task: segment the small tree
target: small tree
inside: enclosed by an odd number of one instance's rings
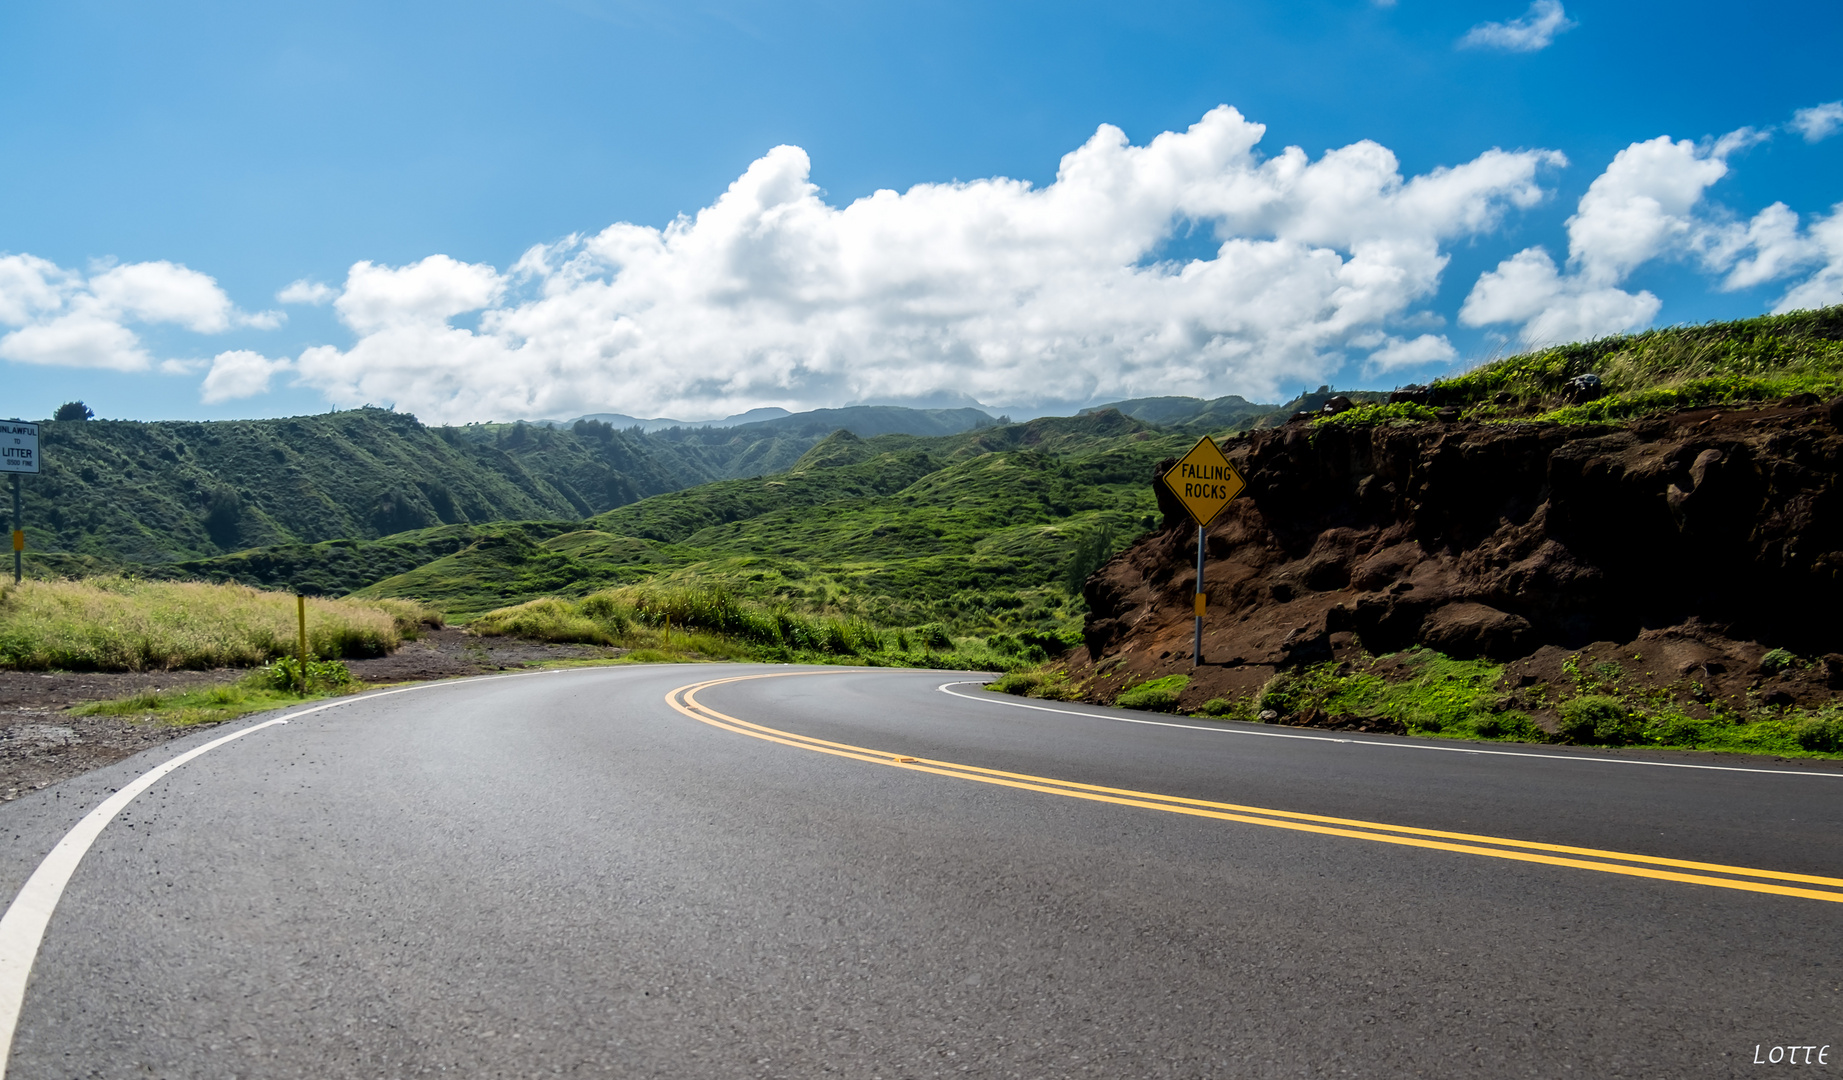
[[[94,412],[80,400],[63,404],[56,410],[53,417],[54,421],[86,421],[94,417]]]

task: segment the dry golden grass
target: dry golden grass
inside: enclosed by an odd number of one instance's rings
[[[0,587],[0,667],[20,669],[135,670],[256,665],[295,651],[297,606],[292,595],[229,584],[143,581],[115,576],[73,581],[32,581]],[[434,614],[402,602],[309,599],[307,603],[309,649],[321,658],[376,656],[391,651],[420,620]]]

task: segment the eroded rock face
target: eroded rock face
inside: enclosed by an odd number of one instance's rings
[[[1224,448],[1249,480],[1249,489],[1208,531],[1206,662],[1185,699],[1247,690],[1284,666],[1364,651],[1378,655],[1421,644],[1452,655],[1509,661],[1561,650],[1668,641],[1710,654],[1726,690],[1757,688],[1759,656],[1777,647],[1811,658],[1843,651],[1843,494],[1837,487],[1843,456],[1843,399],[1738,410],[1704,408],[1619,429],[1527,424],[1444,424],[1314,431],[1304,422],[1257,433]],[[1086,583],[1088,664],[1123,679],[1190,669],[1191,597],[1194,588],[1195,530],[1167,510],[1166,526],[1115,558]]]

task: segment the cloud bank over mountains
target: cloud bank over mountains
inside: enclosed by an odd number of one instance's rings
[[[669,414],[798,402],[909,398],[951,389],[993,402],[1082,403],[1100,396],[1238,391],[1268,397],[1302,379],[1317,382],[1345,362],[1345,348],[1374,348],[1378,368],[1398,364],[1406,339],[1374,333],[1398,323],[1425,325],[1410,309],[1432,294],[1448,261],[1442,245],[1492,229],[1505,213],[1540,200],[1539,171],[1564,163],[1554,152],[1488,152],[1465,164],[1406,179],[1388,149],[1364,141],[1311,160],[1296,147],[1267,158],[1255,152],[1265,129],[1223,106],[1189,129],[1134,147],[1110,125],[1064,159],[1055,182],[1043,188],[1004,178],[881,191],[838,209],[811,183],[806,153],[779,146],[754,163],[712,206],[661,229],[625,224],[532,249],[506,273],[437,256],[398,269],[358,263],[333,304],[358,343],[309,349],[298,358],[298,377],[340,403],[387,400],[432,416],[552,415],[618,404]],[[1220,246],[1210,260],[1160,261],[1158,253],[1176,231],[1210,229]],[[1421,355],[1451,356],[1451,346],[1437,335],[1415,347]],[[476,328],[456,327],[453,317],[478,311]]]
[[[661,229],[625,223],[532,248],[506,269],[433,255],[401,267],[357,262],[340,285],[297,280],[276,296],[282,304],[329,304],[353,341],[309,347],[291,359],[244,348],[218,352],[200,388],[207,403],[251,397],[287,377],[341,406],[388,402],[436,422],[618,411],[635,415],[720,415],[758,406],[806,407],[963,394],[996,404],[1055,409],[1119,396],[1240,394],[1270,400],[1345,372],[1374,378],[1458,359],[1432,303],[1455,245],[1474,243],[1549,197],[1544,182],[1569,163],[1554,150],[1487,151],[1462,164],[1405,177],[1393,152],[1367,139],[1313,158],[1297,147],[1262,153],[1263,126],[1222,105],[1189,128],[1135,146],[1109,124],[1062,160],[1055,181],[1043,187],[1001,177],[880,191],[841,207],[826,202],[799,147],[772,148],[710,205]],[[1779,202],[1742,221],[1705,197],[1758,134],[1745,129],[1714,141],[1640,141],[1620,152],[1574,208],[1565,262],[1538,245],[1515,253],[1472,283],[1458,318],[1537,344],[1635,329],[1654,319],[1662,301],[1627,284],[1636,269],[1654,260],[1683,260],[1735,290],[1789,279],[1781,309],[1843,301],[1843,205],[1809,222]],[[163,261],[69,272],[28,254],[0,258],[0,358],[135,372],[156,366],[133,327],[164,322],[206,335],[278,324],[280,313],[243,314],[208,275]],[[1168,250],[1197,235],[1209,240],[1205,258],[1172,258]]]

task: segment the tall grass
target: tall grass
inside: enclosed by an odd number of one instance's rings
[[[1843,392],[1843,305],[1742,320],[1660,329],[1558,346],[1495,360],[1459,375],[1434,381],[1430,405],[1455,407],[1475,419],[1538,419],[1569,423],[1611,422],[1684,409],[1770,401],[1807,393],[1830,399]],[[1322,428],[1422,422],[1436,418],[1434,408],[1402,403],[1364,406],[1314,422]],[[1605,395],[1592,402],[1567,404],[1567,388],[1571,379],[1591,373],[1601,379]],[[1530,405],[1538,406],[1538,416],[1528,416]]]
[[[978,641],[956,642],[937,626],[897,629],[881,628],[862,618],[810,614],[742,600],[722,588],[670,588],[638,586],[604,590],[575,601],[551,596],[490,612],[469,625],[476,634],[524,636],[541,640],[653,649],[668,645],[726,659],[789,660],[856,659],[864,663],[965,668],[1010,668],[1020,661]]]
[[[31,581],[0,587],[0,667],[37,670],[136,670],[256,665],[293,652],[296,640],[296,609],[294,596],[239,585],[148,581],[118,577],[101,577],[78,581]],[[377,656],[389,652],[422,620],[440,616],[410,603],[312,599],[308,601],[309,650],[323,658]]]

